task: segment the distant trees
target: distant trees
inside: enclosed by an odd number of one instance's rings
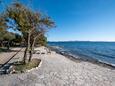
[[[6,41],[8,43],[6,44],[5,42],[6,47],[7,47],[8,50],[10,46],[10,42],[14,39],[15,39],[15,35],[12,33],[7,31],[8,26],[7,25],[6,21],[3,15],[4,14],[0,14],[0,46],[2,46],[3,48],[4,44],[3,46],[4,43],[2,42]]]
[[[1,32],[5,31],[7,27],[5,19],[4,19],[2,14],[0,14],[0,32]]]
[[[21,44],[21,43],[23,39],[21,35],[17,34],[15,34],[15,39],[13,39],[13,41],[15,44],[13,45],[16,45],[16,43]]]
[[[8,31],[9,28],[12,28],[10,23],[10,25],[8,25],[8,20],[5,15],[4,13],[0,13],[0,47],[7,47],[8,51],[11,45],[14,45],[12,44],[16,42],[17,39],[19,43],[19,41],[21,42],[21,39],[19,40],[19,36],[18,34],[13,33]],[[14,38],[17,37],[17,34],[18,36],[18,38]],[[13,27],[14,27],[14,26],[13,25]]]
[[[10,47],[11,44],[12,46],[12,43],[15,38],[15,34],[7,31],[1,31],[0,34],[0,46],[3,47],[7,47],[8,51]]]
[[[47,37],[44,35],[40,35],[42,36],[39,36],[36,40],[37,45],[42,46],[46,46],[47,44]]]
[[[0,16],[0,43],[1,45],[4,38],[4,36],[6,29],[6,25],[7,27],[5,20],[2,15],[1,13]]]
[[[8,41],[7,42],[6,46],[9,51],[9,49],[13,39],[15,39],[15,34],[14,34],[10,32],[6,32],[4,35],[4,41]]]
[[[44,35],[47,30],[53,27],[54,27],[54,22],[49,18],[51,17],[46,16],[39,12],[34,11],[26,6],[19,2],[16,2],[14,3],[9,6],[8,7],[5,12],[4,15],[4,19],[5,17],[6,22],[10,22],[10,20],[13,20],[15,23],[15,25],[9,28],[12,28],[16,30],[20,31],[23,38],[25,40],[26,48],[24,52],[23,62],[26,63],[27,55],[27,53],[29,53],[29,57],[28,61],[32,61],[31,60],[33,53],[34,47],[36,43],[36,40],[40,40],[39,39],[43,41],[41,42],[44,46],[45,42],[46,42],[46,37]],[[42,39],[43,37],[43,40]],[[43,43],[44,41],[44,44]]]
[[[0,31],[0,46],[3,47],[3,43],[4,37],[4,32],[2,31]]]

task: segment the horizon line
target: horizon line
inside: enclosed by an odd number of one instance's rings
[[[91,40],[91,41],[79,40],[66,40],[62,41],[64,40],[61,40],[57,41],[47,41],[50,42],[115,42],[115,41],[97,41],[99,40],[95,41]]]

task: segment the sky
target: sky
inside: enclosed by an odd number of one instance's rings
[[[55,21],[56,27],[48,31],[47,35],[48,41],[85,41],[115,41],[115,0],[33,0],[32,5],[31,7],[36,10],[39,10],[44,13],[48,15]],[[29,0],[22,0],[23,3],[27,4],[27,1]],[[6,3],[9,3],[10,1],[11,0],[6,0]]]

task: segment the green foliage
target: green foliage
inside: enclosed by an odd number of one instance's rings
[[[1,31],[0,34],[0,40],[5,40],[9,41],[15,39],[15,34],[7,31]]]
[[[36,13],[22,4],[18,2],[17,2],[15,3],[14,3],[7,8],[7,15],[6,16],[10,18],[15,20],[18,26],[18,29],[23,32],[27,32],[28,34],[29,30],[30,30],[34,27],[32,26],[36,26],[38,24],[39,18],[39,14]]]
[[[38,37],[36,41],[37,44],[41,46],[46,46],[47,44],[47,37],[46,37],[43,35],[42,35]]]
[[[2,14],[0,14],[0,40],[3,40],[4,39],[4,35],[6,31],[6,24],[5,20],[2,16]]]
[[[30,9],[22,4],[22,3],[17,2],[15,3],[14,3],[7,8],[7,11],[6,16],[10,18],[15,20],[18,26],[18,29],[23,32],[27,32],[27,34],[29,30],[33,31],[34,30],[38,31],[42,28],[43,29],[50,28],[54,26],[54,22],[52,21],[50,17],[44,16],[42,13],[33,11],[34,10]]]
[[[8,51],[9,50],[11,43],[12,45],[13,39],[15,39],[15,34],[7,31],[1,31],[0,34],[0,46],[2,47],[7,47]],[[5,43],[4,44],[4,42],[5,42]],[[6,46],[4,46],[4,45],[5,45]]]
[[[8,6],[4,14],[4,16],[8,23],[10,18],[10,20],[13,20],[15,21],[15,26],[13,26],[17,28],[16,29],[22,33],[22,35],[25,40],[26,45],[27,45],[25,50],[24,57],[24,61],[25,63],[25,59],[27,55],[27,51],[31,51],[35,50],[33,48],[37,38],[39,40],[39,44],[42,45],[46,45],[47,41],[47,39],[44,35],[46,31],[50,28],[54,27],[54,23],[51,19],[50,17],[46,16],[39,12],[37,12],[33,10],[19,2],[14,2],[14,3]],[[13,36],[10,35],[12,39]],[[6,37],[7,39],[7,34]],[[31,54],[30,56],[32,56]]]
[[[4,40],[6,40],[10,41],[14,39],[15,39],[15,34],[14,34],[10,32],[5,32],[4,36]]]
[[[0,15],[0,32],[3,31],[5,31],[7,27],[6,22],[1,13]]]
[[[0,33],[0,40],[4,40],[4,32],[2,30]]]
[[[15,39],[13,39],[13,42],[17,43],[21,43],[22,41],[22,36],[18,34],[15,34]]]

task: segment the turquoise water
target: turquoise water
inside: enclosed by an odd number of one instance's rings
[[[94,59],[98,60],[102,62],[110,64],[115,65],[115,42],[49,42],[48,44],[52,46],[57,46],[62,48],[63,50],[64,51],[72,54],[78,56],[82,57],[80,58]]]

